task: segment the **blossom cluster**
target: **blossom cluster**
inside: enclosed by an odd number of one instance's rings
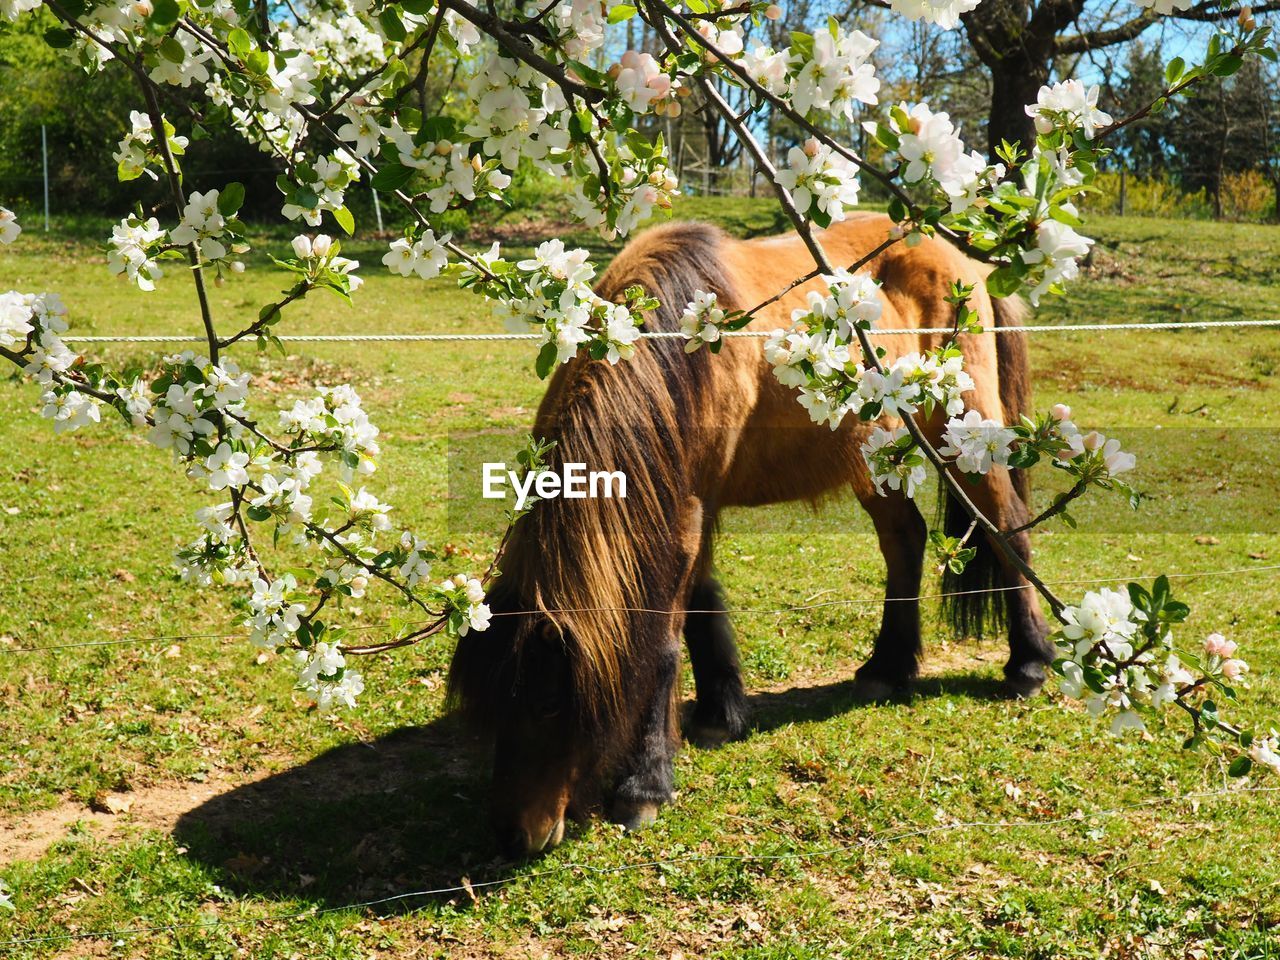
[[[820,226],[845,220],[845,209],[856,205],[859,191],[856,166],[813,137],[801,146],[791,148],[787,157],[787,166],[778,171],[777,183],[790,192],[797,210]]]
[[[513,263],[499,259],[496,245],[481,261],[481,271],[463,271],[463,282],[489,297],[508,330],[518,333],[537,332],[541,343],[537,364],[538,375],[545,377],[557,363],[565,363],[584,351],[594,359],[604,359],[613,364],[632,356],[640,334],[641,312],[657,305],[638,288],[627,290],[625,303],[612,303],[598,296],[589,285],[594,273],[587,249],[567,249],[559,239],[542,242],[530,258]]]
[[[192,351],[169,355],[144,376],[125,380],[73,353],[60,338],[67,329],[66,309],[55,295],[0,294],[0,345],[44,390],[44,412],[59,433],[101,421],[103,408],[114,408],[128,426],[145,429],[150,444],[171,451],[190,479],[220,498],[195,512],[200,536],[176,553],[181,577],[201,585],[227,585],[246,590],[249,615],[243,622],[256,646],[289,653],[298,672],[298,688],[312,696],[321,711],[353,705],[365,686],[361,672],[349,668],[341,629],[328,626],[317,617],[322,608],[362,597],[375,578],[389,581],[423,612],[439,611],[440,625],[455,635],[487,628],[489,615],[480,580],[461,576],[436,587],[427,584],[436,553],[411,531],[401,530],[389,546],[381,541],[394,533],[389,506],[364,487],[354,489],[346,484],[374,472],[378,431],[365,413],[358,393],[350,386],[323,387],[278,413],[280,439],[271,437],[249,411],[251,377],[229,360],[213,361]],[[275,543],[313,553],[316,572],[305,581],[301,572],[270,573],[254,543],[253,529],[260,523],[272,528]],[[337,243],[322,236],[297,238],[293,246],[300,261],[335,264]],[[314,486],[329,462],[338,465],[337,493],[323,509]]]
[[[1237,655],[1237,643],[1215,632],[1207,636],[1197,652],[1176,651],[1173,628],[1187,619],[1188,606],[1172,598],[1168,579],[1160,576],[1149,590],[1136,583],[1126,588],[1089,591],[1078,604],[1066,607],[1061,614],[1062,625],[1055,637],[1061,657],[1054,665],[1062,678],[1059,689],[1070,698],[1082,700],[1091,716],[1110,718],[1111,732],[1118,736],[1129,730],[1145,731],[1148,719],[1159,716],[1168,706],[1178,706],[1193,716],[1195,727],[1189,747],[1212,739],[1237,751],[1230,773],[1243,776],[1255,763],[1280,772],[1275,733],[1259,738],[1233,727],[1220,716],[1219,701],[1234,701],[1249,668]]]
[[[976,151],[966,150],[965,144],[947,112],[934,112],[926,101],[912,105],[901,103],[890,111],[887,125],[868,121],[864,126],[888,151],[888,158],[900,163],[902,180],[908,185],[921,185],[940,192],[946,200],[953,215],[969,210],[977,204],[982,193],[1000,181],[1006,171],[1003,164],[989,165],[984,157]]]
[[[819,30],[812,35],[792,33],[792,47],[779,51],[767,46],[758,46],[740,56],[740,63],[750,77],[765,90],[781,97],[801,115],[824,114],[852,120],[856,104],[876,105],[881,84],[869,59],[880,43],[859,30],[847,31],[833,20],[828,30]]]

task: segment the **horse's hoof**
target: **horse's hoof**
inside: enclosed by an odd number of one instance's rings
[[[1005,678],[1000,687],[1000,694],[1007,699],[1023,700],[1032,698],[1040,692],[1044,683],[1044,677],[1013,676]]]
[[[622,826],[625,832],[630,833],[641,829],[657,820],[660,807],[658,803],[651,801],[635,801],[618,799],[615,803],[612,810],[611,819]]]
[[[894,699],[903,693],[903,688],[878,677],[856,677],[853,687],[853,697],[856,702],[865,703],[883,703]]]
[[[697,747],[703,749],[716,749],[722,747],[735,738],[727,726],[716,724],[706,724],[693,721],[685,726],[684,734],[687,741]]]

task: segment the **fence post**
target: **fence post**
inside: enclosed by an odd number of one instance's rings
[[[44,229],[46,233],[50,230],[50,198],[48,164],[47,133],[47,126],[43,123],[41,127],[42,135],[42,155],[43,177],[44,207]]]

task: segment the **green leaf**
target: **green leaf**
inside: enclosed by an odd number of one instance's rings
[[[1225,54],[1213,63],[1210,69],[1213,74],[1220,77],[1225,77],[1230,76],[1237,72],[1243,65],[1243,58],[1237,55],[1231,54]]]
[[[1181,76],[1185,68],[1185,61],[1180,57],[1176,57],[1166,66],[1165,73],[1166,82],[1172,86]]]
[[[228,46],[232,52],[241,59],[245,58],[253,48],[252,40],[248,33],[242,28],[237,27],[228,33],[227,42]]]
[[[1022,284],[1021,273],[1018,267],[1012,264],[1007,264],[996,269],[988,276],[986,284],[989,293],[996,298],[1002,298],[1014,295]]]
[[[351,212],[344,205],[332,211],[333,218],[349,237],[354,233],[354,218]]]
[[[225,217],[229,217],[235,214],[241,207],[245,198],[245,188],[243,184],[235,181],[229,183],[220,191],[217,205],[220,213]]]
[[[404,41],[407,35],[406,27],[393,7],[387,7],[379,14],[378,19],[384,33],[390,41],[399,43]]]
[[[791,53],[805,61],[812,59],[814,48],[814,39],[812,35],[806,33],[793,31],[790,35],[791,42],[790,47]]]
[[[371,184],[374,189],[383,192],[393,192],[399,189],[409,181],[413,174],[413,169],[400,164],[384,165],[372,179]]]
[[[1246,776],[1250,771],[1252,767],[1252,761],[1250,757],[1241,755],[1235,758],[1228,768],[1228,775],[1235,778]]]
[[[434,116],[422,120],[417,134],[414,139],[417,144],[447,140],[452,141],[458,139],[459,129],[459,123],[455,118],[444,116]]]
[[[175,64],[183,64],[186,58],[186,52],[181,43],[173,36],[168,36],[161,43],[158,50],[163,58]]]
[[[637,9],[635,6],[627,4],[619,4],[610,9],[607,20],[609,24],[615,24],[623,22],[630,19],[636,15]]]
[[[259,50],[253,50],[244,59],[245,68],[251,73],[260,76],[265,75],[270,65],[270,57],[265,51]]]
[[[555,342],[548,342],[541,349],[536,359],[535,370],[540,379],[546,379],[554,367],[557,359],[557,348]]]
[[[44,41],[50,47],[56,49],[62,49],[69,48],[73,42],[73,36],[71,32],[61,28],[50,28],[44,34]]]
[[[176,23],[181,13],[179,5],[175,0],[154,0],[152,14],[148,19],[151,24],[157,27],[164,28]]]
[[[435,5],[433,0],[403,0],[400,4],[401,8],[407,13],[417,15],[425,15],[431,12]]]

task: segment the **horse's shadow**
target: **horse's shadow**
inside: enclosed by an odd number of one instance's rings
[[[422,726],[402,729],[371,742],[338,746],[306,763],[215,797],[180,817],[174,835],[190,859],[213,868],[223,886],[242,894],[298,897],[325,907],[374,900],[408,891],[460,886],[461,877],[490,880],[509,875],[514,865],[499,858],[487,822],[488,781],[484,743],[453,718],[444,718]],[[791,723],[821,721],[856,708],[852,680],[755,694],[751,698],[754,735]],[[922,680],[914,691],[917,698],[952,694],[986,699],[997,694],[996,681],[973,677],[947,677]],[[389,904],[387,909],[408,909],[423,902],[419,897]]]

